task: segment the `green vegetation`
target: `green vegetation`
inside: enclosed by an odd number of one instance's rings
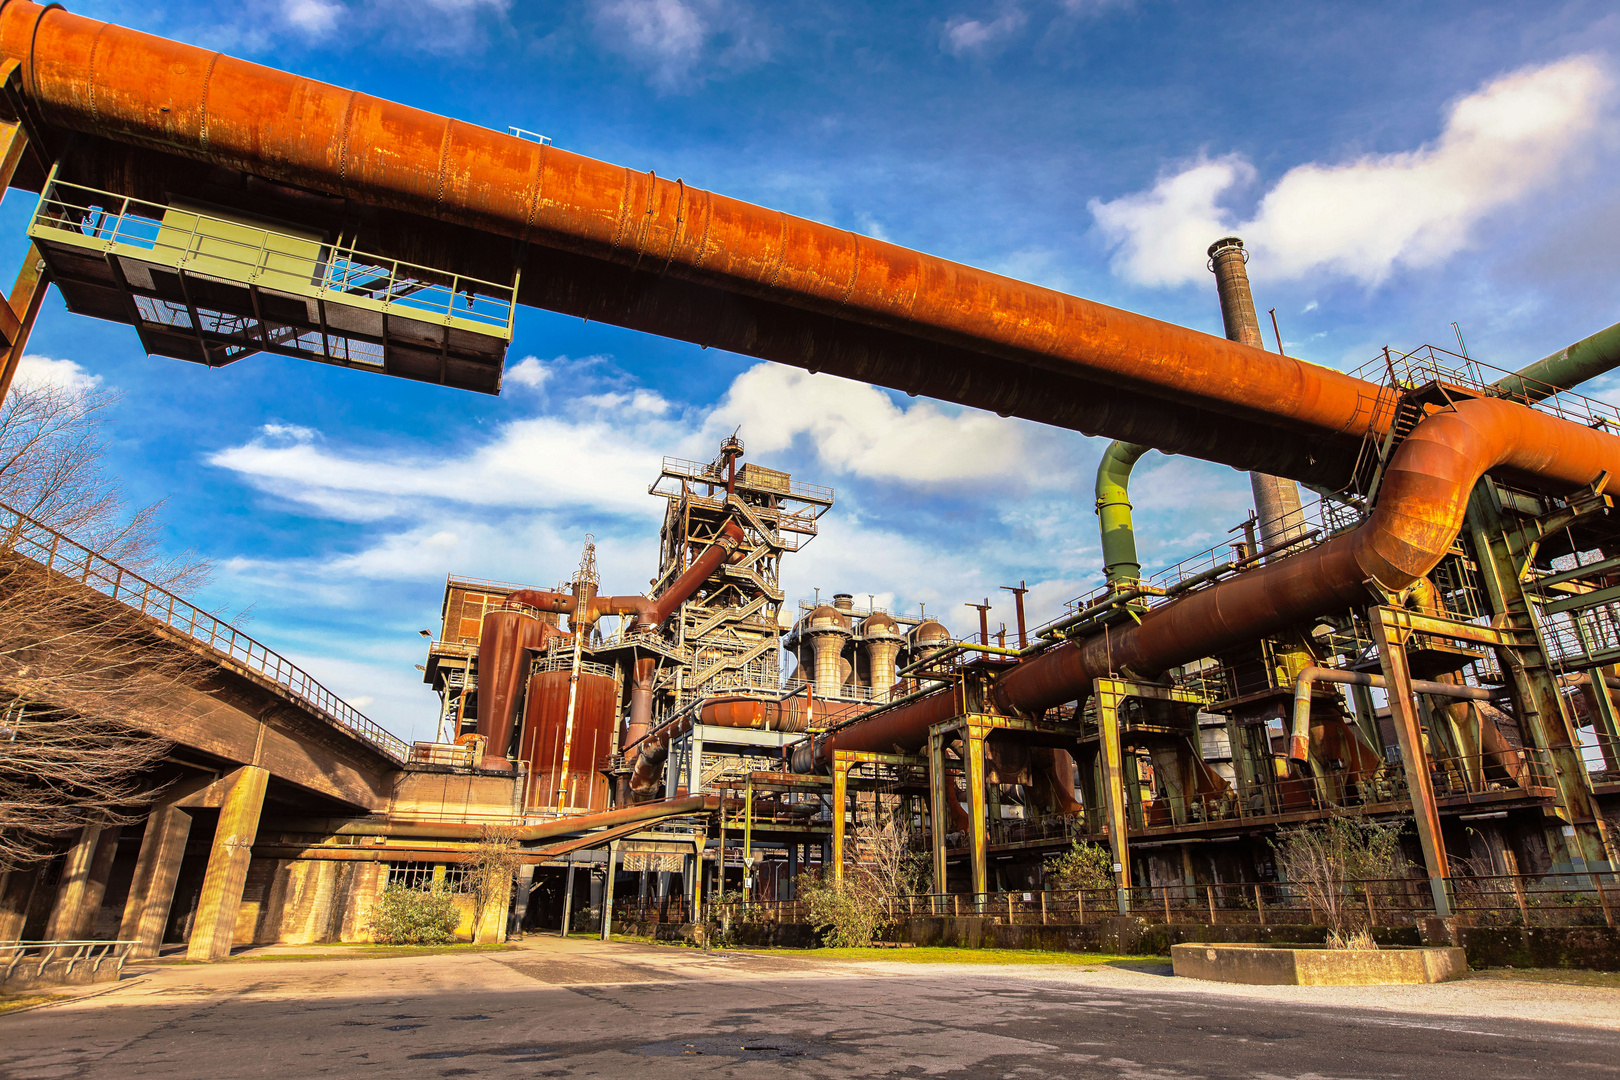
[[[1331,948],[1378,948],[1371,935],[1372,912],[1365,899],[1372,882],[1391,876],[1399,845],[1399,825],[1336,815],[1321,823],[1302,825],[1280,831],[1273,845],[1279,875],[1288,889],[1297,891],[1313,911],[1320,912],[1329,927],[1327,944]]]
[[[1139,966],[1160,966],[1171,963],[1169,957],[1082,953],[1021,949],[977,949],[942,946],[923,946],[908,948],[840,948],[751,950],[774,955],[788,955],[815,960],[916,963],[923,964],[1024,965],[1056,965],[1089,968],[1104,966],[1129,968]]]
[[[436,945],[450,942],[460,921],[460,914],[452,897],[442,890],[421,891],[400,886],[389,886],[378,897],[372,910],[371,923],[373,937],[378,943],[390,945]]]
[[[1469,973],[1468,979],[1533,982],[1613,989],[1620,989],[1620,972],[1609,972],[1574,969],[1548,968],[1491,968]]]
[[[1072,842],[1070,849],[1046,860],[1044,867],[1046,885],[1065,891],[1113,888],[1112,853],[1104,846],[1077,839]]]

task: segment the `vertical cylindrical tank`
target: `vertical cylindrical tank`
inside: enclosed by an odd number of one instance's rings
[[[545,633],[543,621],[531,613],[513,608],[502,608],[486,613],[482,621],[478,651],[478,733],[487,739],[485,755],[481,765],[486,768],[511,769],[507,756],[511,742],[519,693],[526,667],[524,650],[538,647]]]
[[[832,605],[821,605],[813,610],[806,619],[801,637],[808,639],[814,656],[814,687],[817,695],[827,697],[839,695],[845,677],[842,652],[851,635],[849,618]]]
[[[1224,237],[1208,248],[1209,265],[1216,278],[1221,309],[1227,338],[1263,350],[1265,346],[1246,269],[1247,254],[1239,237]],[[1268,548],[1301,534],[1304,528],[1298,484],[1291,480],[1253,471],[1250,476],[1257,517],[1261,528],[1262,546]]]
[[[896,680],[895,673],[895,661],[904,639],[900,632],[898,623],[889,615],[879,612],[870,616],[862,623],[861,631],[873,697],[879,698],[885,695]]]
[[[526,804],[533,807],[556,808],[561,787],[563,809],[605,809],[608,804],[609,783],[599,770],[600,762],[611,751],[617,689],[613,678],[585,670],[579,674],[571,734],[568,722],[569,670],[537,672],[529,678],[520,743],[520,757],[530,765]],[[568,742],[568,766],[565,774],[562,769],[563,747]]]

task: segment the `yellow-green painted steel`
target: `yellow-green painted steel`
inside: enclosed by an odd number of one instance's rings
[[[1135,464],[1150,448],[1142,445],[1115,440],[1105,450],[1098,466],[1095,486],[1104,568],[1108,583],[1117,588],[1128,587],[1140,580],[1140,568],[1136,547],[1128,488],[1131,471]]]
[[[1497,381],[1491,388],[1497,396],[1513,397],[1535,402],[1551,396],[1560,389],[1569,389],[1620,366],[1620,324],[1615,324],[1568,346]]]

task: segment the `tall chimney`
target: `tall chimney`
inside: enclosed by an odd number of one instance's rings
[[[1260,349],[1265,348],[1246,268],[1247,254],[1239,237],[1226,237],[1217,241],[1208,248],[1209,265],[1216,278],[1226,338]],[[1304,533],[1304,522],[1298,485],[1292,480],[1251,471],[1250,476],[1255,509],[1261,531],[1261,548],[1268,548]]]

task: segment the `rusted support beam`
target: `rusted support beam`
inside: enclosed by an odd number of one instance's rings
[[[1392,609],[1376,605],[1369,612],[1369,621],[1374,635],[1384,676],[1391,715],[1396,730],[1415,821],[1437,915],[1445,919],[1452,914],[1448,861],[1430,773],[1430,764],[1423,745],[1423,735],[1417,714],[1404,645],[1406,633],[1391,616]]]

